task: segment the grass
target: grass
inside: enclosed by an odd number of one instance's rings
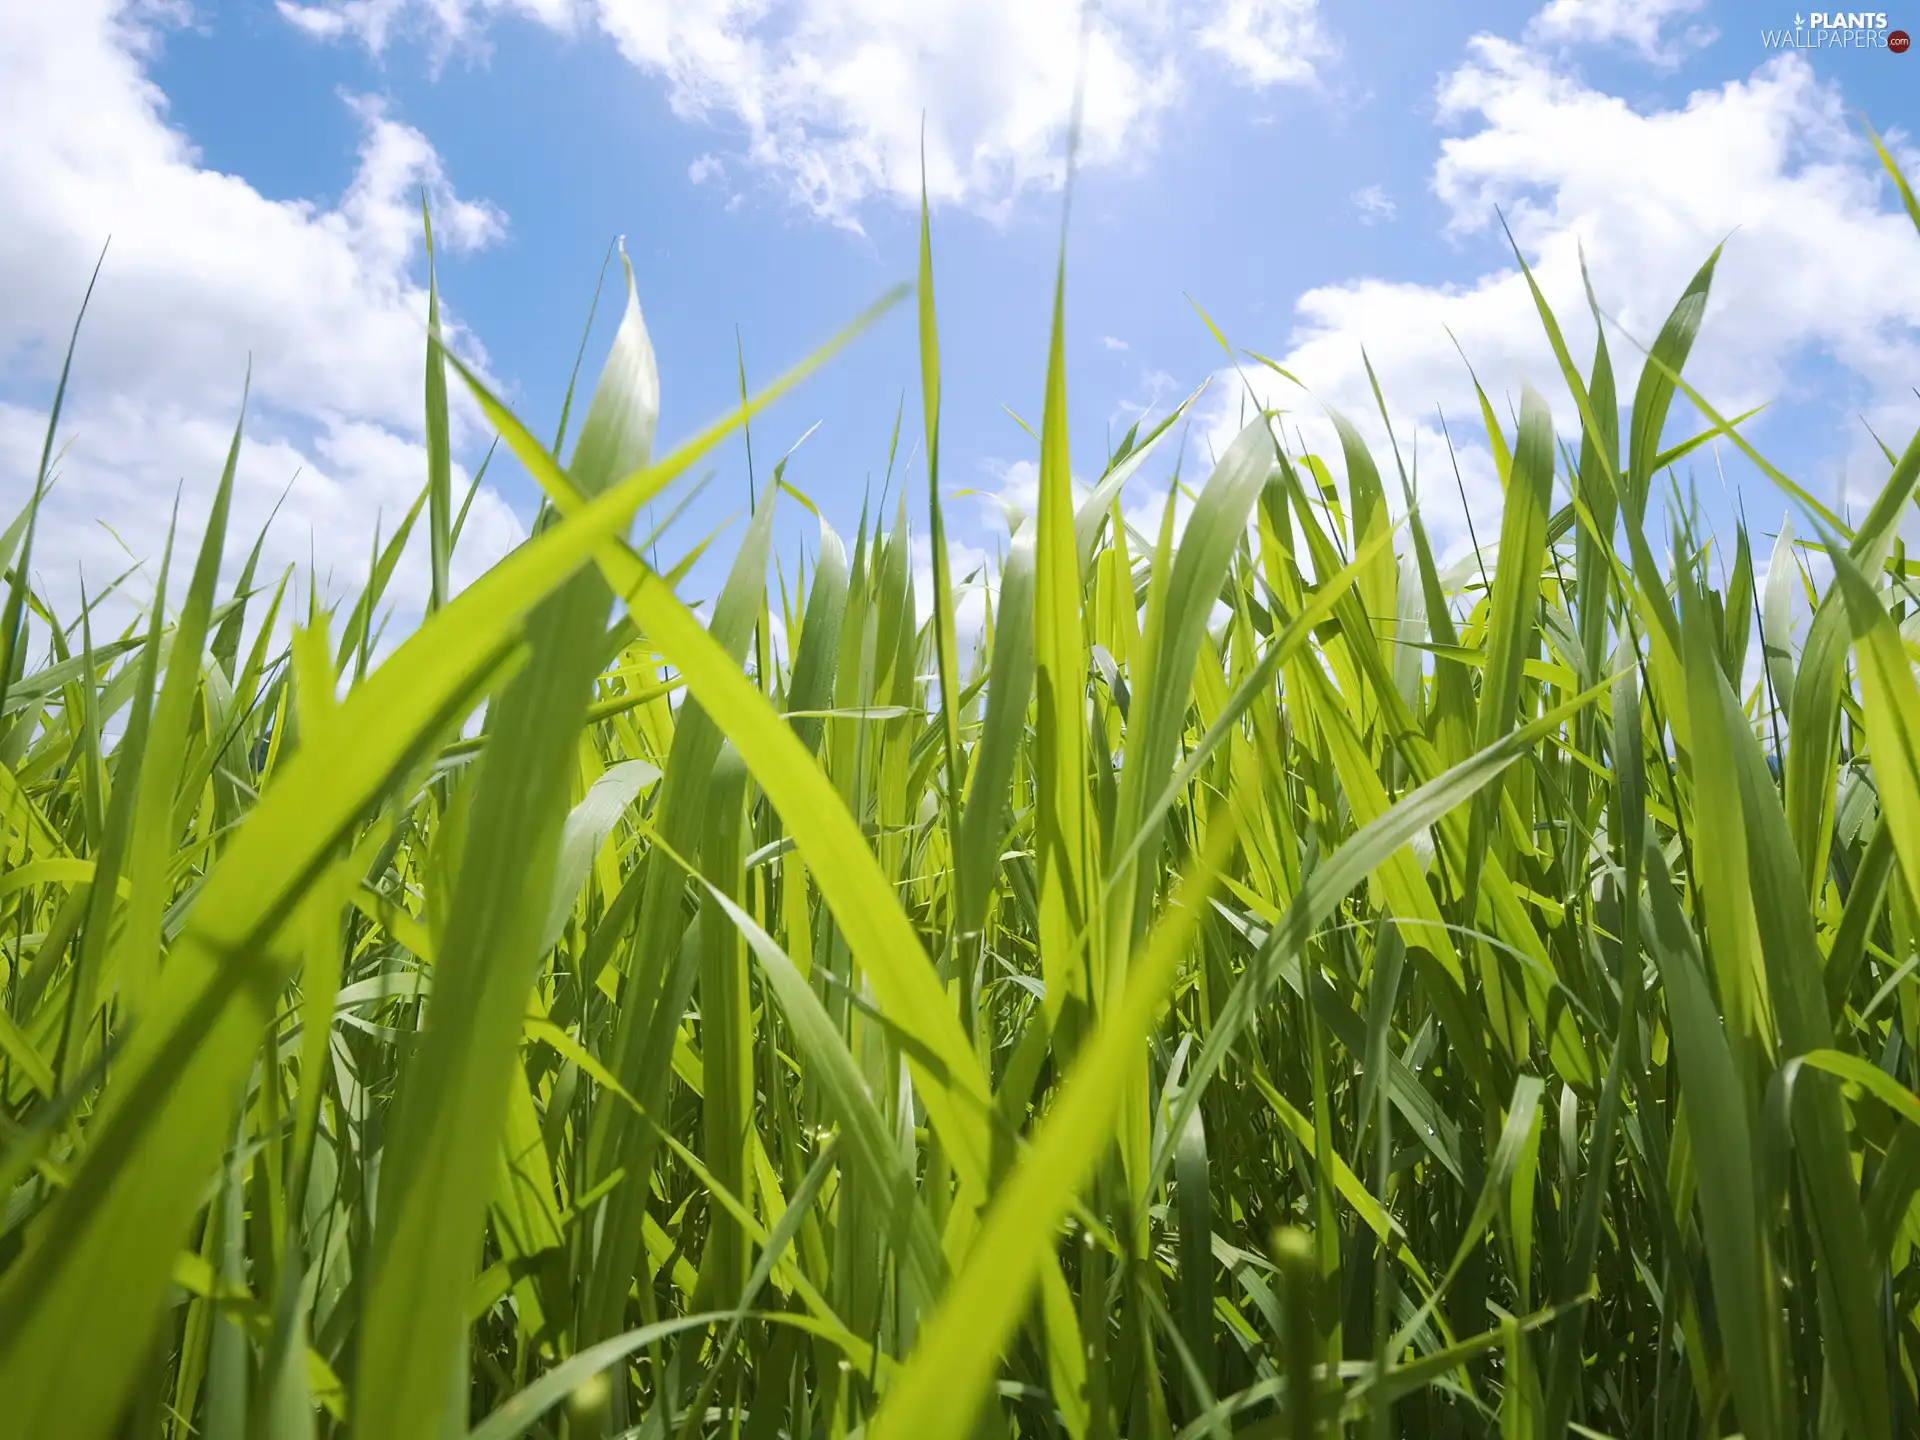
[[[635,514],[898,295],[763,395],[671,451],[656,451],[657,374],[633,297],[570,451],[525,429],[428,331],[426,487],[350,602],[260,570],[260,544],[220,588],[239,431],[196,555],[167,549],[153,607],[120,635],[54,612],[28,582],[60,403],[31,500],[0,538],[7,579],[0,670],[0,1381],[8,1434],[71,1437],[971,1437],[1882,1437],[1920,1429],[1920,951],[1920,709],[1912,577],[1898,531],[1920,484],[1920,435],[1896,456],[1866,518],[1848,527],[1771,466],[1681,378],[1713,282],[1710,258],[1660,331],[1623,408],[1606,334],[1582,367],[1536,289],[1567,393],[1481,411],[1507,496],[1496,552],[1441,567],[1400,464],[1336,416],[1339,456],[1299,454],[1258,414],[1151,536],[1126,525],[1117,498],[1173,427],[1128,433],[1087,500],[1072,494],[1060,305],[1048,361],[1038,511],[1012,535],[977,651],[960,643],[939,483],[940,380],[931,238],[924,226],[917,296],[934,609],[917,611],[904,505],[782,567],[772,551],[775,510],[807,503],[775,470],[703,621],[677,590],[699,549],[662,569],[626,537]],[[465,386],[547,499],[534,537],[463,592],[447,584],[462,517],[447,446],[448,387]],[[1761,572],[1747,531],[1713,544],[1663,501],[1677,464],[1707,439],[1739,448],[1799,506]],[[428,613],[383,662],[371,654],[402,552],[426,524]],[[1683,395],[1710,423],[1674,444],[1668,412]]]

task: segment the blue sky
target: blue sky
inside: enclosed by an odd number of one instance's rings
[[[35,569],[57,594],[156,556],[176,484],[203,496],[216,473],[250,356],[255,389],[236,525],[260,524],[290,482],[271,554],[349,575],[362,567],[375,516],[401,513],[424,478],[418,422],[422,262],[411,208],[424,185],[443,233],[442,286],[459,338],[538,430],[550,431],[607,241],[625,235],[663,376],[663,437],[682,435],[734,403],[736,325],[752,381],[772,378],[914,266],[920,117],[928,137],[945,381],[943,479],[948,489],[1030,494],[1032,445],[1002,407],[1037,421],[1081,7],[1071,0],[260,0],[0,0],[16,43],[0,69],[0,308],[0,472],[25,496],[66,329],[101,240],[114,236],[77,367],[61,486]],[[1243,394],[1191,305],[1202,304],[1234,343],[1285,359],[1314,393],[1262,381],[1260,401],[1293,409],[1309,445],[1324,435],[1316,401],[1345,408],[1381,443],[1358,360],[1363,344],[1379,369],[1402,443],[1419,449],[1433,527],[1456,548],[1466,534],[1435,414],[1446,413],[1477,522],[1491,526],[1499,499],[1450,330],[1497,396],[1532,380],[1574,424],[1494,215],[1502,207],[1585,356],[1576,243],[1624,332],[1648,340],[1694,267],[1731,235],[1695,374],[1728,407],[1769,404],[1754,438],[1817,495],[1854,503],[1878,484],[1864,419],[1897,446],[1920,420],[1920,242],[1860,140],[1869,119],[1910,163],[1920,58],[1862,44],[1778,52],[1760,34],[1797,18],[1771,4],[1551,0],[1546,4],[1332,6],[1307,0],[1108,0],[1088,27],[1085,142],[1069,238],[1068,328],[1075,465],[1097,473],[1108,438],[1216,376],[1193,415],[1188,469],[1232,433]],[[845,530],[882,474],[896,404],[917,382],[911,314],[904,306],[755,429],[761,465],[819,421],[789,474]],[[534,508],[527,482],[501,467],[470,531],[466,574],[511,546]],[[1729,458],[1727,491],[1705,455],[1694,473],[1715,515],[1740,491],[1769,532],[1783,506]],[[689,518],[687,539],[743,507],[745,465],[736,447]],[[958,499],[950,520],[964,562],[1004,533],[997,506]],[[1172,452],[1131,486],[1128,509],[1144,516],[1164,488]],[[468,416],[458,450],[471,464],[487,438]],[[924,511],[924,472],[905,476],[916,513]]]

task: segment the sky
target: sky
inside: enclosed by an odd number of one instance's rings
[[[1497,528],[1500,501],[1467,362],[1506,415],[1528,382],[1546,394],[1563,434],[1578,427],[1502,225],[1534,268],[1584,366],[1594,338],[1579,276],[1584,253],[1628,395],[1639,355],[1699,264],[1726,242],[1690,378],[1727,413],[1768,406],[1747,431],[1771,460],[1835,509],[1859,509],[1886,474],[1871,432],[1899,448],[1920,422],[1920,238],[1871,154],[1868,123],[1920,179],[1920,57],[1884,42],[1920,13],[1798,14],[1771,0],[1338,5],[1312,0],[764,0],[0,0],[0,512],[29,496],[66,341],[95,263],[106,246],[57,438],[59,478],[33,552],[36,583],[62,600],[110,583],[149,594],[176,500],[190,540],[248,393],[228,567],[272,516],[268,563],[316,567],[336,594],[358,585],[378,525],[389,532],[423,486],[424,195],[433,213],[449,339],[538,433],[552,434],[608,244],[623,236],[662,373],[661,440],[680,438],[737,405],[739,364],[756,387],[802,358],[916,265],[923,142],[943,358],[941,481],[959,574],[1004,544],[1007,505],[1032,505],[1038,423],[1074,96],[1083,114],[1066,234],[1069,419],[1076,474],[1096,478],[1115,439],[1205,384],[1182,432],[1129,484],[1123,507],[1150,531],[1175,463],[1196,483],[1254,404],[1284,409],[1306,445],[1326,446],[1333,406],[1389,455],[1362,356],[1370,357],[1432,532],[1453,553]],[[913,307],[901,306],[753,426],[757,474],[801,439],[786,474],[844,534],[886,489],[926,531]],[[512,464],[495,465],[474,504],[453,571],[467,581],[525,537],[538,495]],[[1786,502],[1729,449],[1697,452],[1685,477],[1716,524],[1743,508],[1764,537]],[[670,534],[668,551],[744,517],[748,457],[735,443]],[[457,406],[453,438],[462,477],[490,439],[477,409]],[[401,621],[425,602],[424,550],[395,582]],[[1237,348],[1275,358],[1300,384],[1224,356],[1198,310]],[[589,380],[620,313],[617,293],[587,340]],[[788,507],[782,554],[805,548],[812,519]],[[888,442],[903,398],[908,406],[891,480]],[[1699,427],[1679,404],[1668,440]]]

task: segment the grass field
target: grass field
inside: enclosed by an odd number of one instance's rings
[[[227,525],[231,458],[196,554],[168,551],[151,611],[121,634],[51,610],[29,584],[37,502],[56,460],[58,402],[34,496],[0,538],[7,574],[0,674],[0,1433],[24,1437],[809,1437],[1418,1436],[1879,1437],[1920,1434],[1920,950],[1920,611],[1899,530],[1920,485],[1920,436],[1891,452],[1879,500],[1851,527],[1773,469],[1681,378],[1715,268],[1705,263],[1622,396],[1606,342],[1576,358],[1541,301],[1566,392],[1481,406],[1507,498],[1496,545],[1442,568],[1399,462],[1339,419],[1340,454],[1298,454],[1257,414],[1154,534],[1128,529],[1117,501],[1171,471],[1169,429],[1130,434],[1075,505],[1058,302],[1040,433],[1040,501],[1006,546],[978,649],[959,639],[942,522],[934,275],[924,227],[918,305],[933,613],[916,609],[904,504],[778,563],[773,514],[807,501],[766,475],[722,586],[697,618],[672,564],[628,527],[748,416],[657,447],[658,376],[633,293],[583,420],[546,445],[428,338],[424,488],[353,600],[323,608],[302,576],[266,574]],[[448,388],[467,386],[548,501],[535,537],[458,595],[446,579],[462,516],[447,444]],[[1741,450],[1791,496],[1796,520],[1770,544],[1690,533],[1668,503],[1700,442]],[[396,564],[422,526],[432,570],[428,613],[404,639],[375,646]]]

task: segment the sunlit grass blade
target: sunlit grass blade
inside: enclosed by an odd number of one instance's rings
[[[1038,1134],[998,1192],[968,1256],[871,1428],[876,1437],[913,1436],[926,1440],[966,1436],[990,1385],[997,1358],[1056,1239],[1057,1226],[1109,1140],[1118,1115],[1122,1082],[1184,956],[1214,884],[1211,877],[1233,840],[1225,819],[1215,818],[1208,841],[1128,975],[1126,987],[1089,1038]]]
[[[428,468],[430,588],[428,610],[436,610],[447,601],[454,521],[452,507],[451,456],[447,394],[445,353],[442,341],[436,259],[430,215],[424,193],[421,198],[421,218],[428,269],[428,291],[427,340],[424,383],[425,444]]]
[[[662,580],[623,547],[602,547],[599,558],[614,589],[663,656],[676,665],[692,693],[736,747],[780,814],[855,955],[859,957],[888,1017],[916,1045],[907,1052],[929,1109],[949,1138],[949,1152],[976,1186],[985,1183],[985,1081],[920,946],[844,805],[810,753]],[[575,513],[581,499],[553,461],[505,411],[494,410],[509,444],[566,514]]]
[[[224,1116],[287,967],[272,938],[350,826],[479,701],[483,688],[513,656],[530,611],[628,523],[643,500],[692,463],[700,442],[638,471],[515,553],[443,609],[350,694],[326,743],[301,750],[281,771],[200,891],[142,1024],[119,1065],[107,1105],[93,1122],[93,1143],[33,1247],[0,1281],[0,1376],[23,1424],[82,1437],[97,1434],[110,1420],[150,1329],[175,1249],[224,1142]],[[110,1370],[94,1362],[101,1353],[114,1358]]]
[[[1067,423],[1063,265],[1057,275],[1039,445],[1039,509],[1012,502],[1003,554],[961,565],[972,516],[951,503],[953,386],[933,315],[930,207],[922,201],[918,377],[924,439],[894,437],[848,544],[834,532],[835,480],[795,445],[762,475],[766,408],[886,309],[886,300],[758,396],[735,343],[740,406],[661,461],[648,457],[660,387],[632,286],[600,385],[545,446],[446,345],[436,254],[425,265],[424,482],[400,514],[372,520],[344,592],[317,561],[268,574],[282,526],[249,534],[224,587],[226,519],[256,505],[237,435],[211,505],[176,517],[199,557],[180,584],[172,548],[102,584],[40,575],[76,502],[50,502],[64,384],[31,495],[0,531],[9,612],[0,717],[0,1382],[7,1433],[338,1440],[356,1434],[853,1440],[920,1430],[974,1440],[1216,1440],[1223,1436],[1880,1436],[1913,1432],[1920,1118],[1910,1033],[1920,999],[1920,602],[1899,521],[1920,485],[1920,440],[1881,442],[1884,488],[1848,531],[1679,373],[1710,319],[1703,266],[1643,364],[1633,415],[1617,414],[1614,326],[1581,257],[1594,349],[1579,366],[1537,276],[1513,252],[1580,430],[1503,372],[1470,379],[1505,502],[1500,534],[1422,514],[1421,460],[1364,351],[1385,450],[1344,420],[1302,430],[1251,385],[1233,437],[1194,402],[1112,426],[1097,473]],[[456,594],[451,552],[500,468],[483,464],[455,507],[451,367],[540,496],[530,536]],[[1722,537],[1715,502],[1668,473],[1719,443],[1797,501],[1760,582],[1741,495]],[[741,457],[753,511],[739,531],[710,507]],[[909,520],[924,457],[931,538]],[[1166,480],[1156,524],[1131,489]],[[1707,420],[1664,435],[1681,396]],[[753,421],[745,457],[714,448]]]

